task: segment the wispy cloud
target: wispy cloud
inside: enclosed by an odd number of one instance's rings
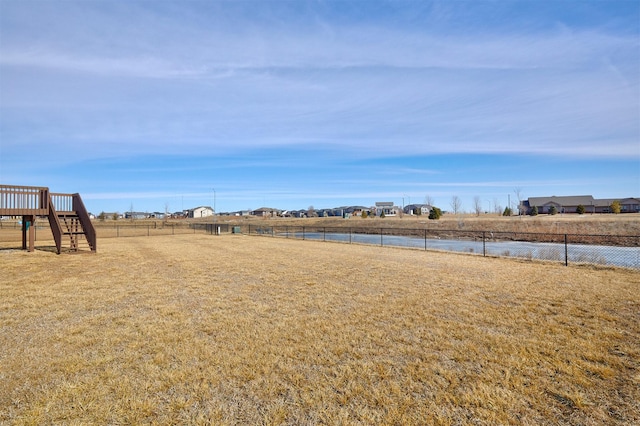
[[[101,32],[89,27],[75,36],[77,43],[61,42],[55,33],[43,40],[12,43],[11,34],[6,35],[0,64],[7,66],[24,66],[60,69],[77,72],[119,76],[124,75],[153,78],[216,78],[237,71],[263,71],[283,69],[315,70],[376,67],[407,68],[480,69],[512,70],[516,69],[574,69],[591,65],[614,52],[618,57],[632,56],[639,45],[635,35],[616,35],[590,30],[563,32],[515,33],[511,34],[482,32],[451,36],[413,29],[407,30],[394,26],[353,25],[345,27],[334,23],[328,37],[326,29],[290,27],[274,28],[269,24],[262,24],[251,31],[231,31],[213,26],[185,32],[181,21],[171,22],[164,30],[174,35],[170,43],[152,42],[156,37],[152,31],[140,35],[148,40],[132,40],[130,31],[119,31],[121,24],[108,22],[114,26],[106,40]],[[236,27],[241,28],[249,23],[243,17],[237,17]],[[120,50],[113,50],[113,44],[129,48]]]
[[[335,171],[368,159],[387,161],[440,154],[488,154],[534,156],[538,158],[626,159],[640,156],[640,98],[638,23],[639,7],[627,2],[607,6],[601,2],[515,4],[511,2],[172,2],[53,2],[2,2],[0,17],[0,129],[2,175],[22,176],[24,147],[40,153],[32,162],[45,171],[55,170],[56,164],[74,167],[89,161],[97,165],[132,161],[122,175],[156,174],[158,155],[226,160],[215,169],[229,174],[236,167],[270,173],[310,157],[317,167]],[[435,176],[434,168],[414,164],[390,170],[381,166],[375,176]],[[171,176],[190,170],[206,172],[207,165],[166,165]]]

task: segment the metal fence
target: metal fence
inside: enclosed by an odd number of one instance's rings
[[[410,248],[424,250],[459,252],[483,256],[506,257],[557,262],[565,264],[588,264],[616,266],[640,270],[640,235],[598,235],[537,233],[485,231],[439,230],[408,228],[341,227],[301,226],[218,223],[165,223],[161,222],[131,223],[114,222],[114,225],[96,223],[96,230],[99,238],[169,235],[203,233],[214,235],[228,233],[331,242],[350,244],[363,244]],[[35,229],[44,231],[44,239],[52,238],[48,223],[37,221]],[[0,229],[14,229],[19,233],[20,225],[16,222],[0,222]]]
[[[135,221],[129,224],[117,223],[112,226],[104,224],[96,226],[97,231],[99,238],[116,238],[142,236],[156,236],[167,235],[190,234],[201,232],[205,232],[205,230],[197,224],[183,223],[175,224],[177,223],[149,222],[135,223]]]
[[[113,238],[143,236],[176,235],[179,234],[191,234],[201,232],[212,233],[208,230],[213,226],[209,224],[175,223],[152,222],[128,223],[120,221],[115,221],[112,223],[93,222],[95,227],[98,238]],[[21,222],[13,220],[9,221],[0,221],[0,229],[5,236],[4,240],[16,240],[20,238]],[[50,226],[46,219],[39,219],[35,221],[36,241],[43,241],[52,238]]]
[[[253,235],[344,243],[352,243],[411,248],[415,249],[460,252],[484,256],[503,257],[510,257],[558,262],[569,264],[585,264],[608,265],[636,269],[640,269],[640,236],[626,235],[599,235],[535,233],[488,231],[476,231],[382,228],[293,226],[231,225],[237,232]]]

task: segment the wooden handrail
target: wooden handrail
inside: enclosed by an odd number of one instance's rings
[[[37,187],[6,185],[0,185],[0,216],[40,215],[47,215],[49,207],[49,189],[46,187]]]
[[[49,203],[49,208],[48,217],[51,229],[54,239],[56,245],[57,253],[60,254],[62,246],[62,227],[61,225],[55,209],[53,203]]]
[[[85,236],[90,246],[92,252],[96,252],[97,249],[96,244],[96,233],[87,211],[81,198],[79,194],[72,194],[72,207],[78,216],[81,224],[84,231]]]
[[[74,206],[74,196],[78,194],[53,193],[51,193],[51,202],[53,203],[54,207],[57,212],[68,212],[75,211]]]

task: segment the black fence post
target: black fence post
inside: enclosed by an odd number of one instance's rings
[[[565,266],[568,266],[568,238],[567,234],[564,234],[565,255]]]
[[[383,228],[380,228],[380,234],[381,240],[380,238],[381,244],[382,247],[383,245]]]
[[[424,248],[426,252],[427,249],[427,231],[425,228],[424,233]]]
[[[324,227],[323,230],[323,241],[326,241],[326,227]]]
[[[305,234],[306,229],[305,231],[305,226],[303,226],[302,229],[302,239],[305,240],[306,232]]]

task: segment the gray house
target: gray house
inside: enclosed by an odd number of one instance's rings
[[[432,207],[433,206],[431,206],[427,204],[410,204],[406,206],[405,206],[403,210],[405,214],[413,215],[417,213],[418,211],[420,215],[424,215],[428,216]]]
[[[576,213],[578,206],[582,205],[585,209],[585,213],[609,213],[611,204],[617,200],[621,206],[621,213],[636,213],[640,212],[640,199],[636,198],[613,199],[595,199],[590,195],[584,195],[580,196],[562,196],[540,197],[531,197],[527,200],[524,200],[521,205],[521,211],[526,214],[530,213],[535,206],[539,214],[548,214],[553,206],[558,213]]]
[[[281,211],[281,210],[273,208],[263,207],[258,209],[251,212],[251,215],[255,216],[264,217],[276,217],[280,215]]]

